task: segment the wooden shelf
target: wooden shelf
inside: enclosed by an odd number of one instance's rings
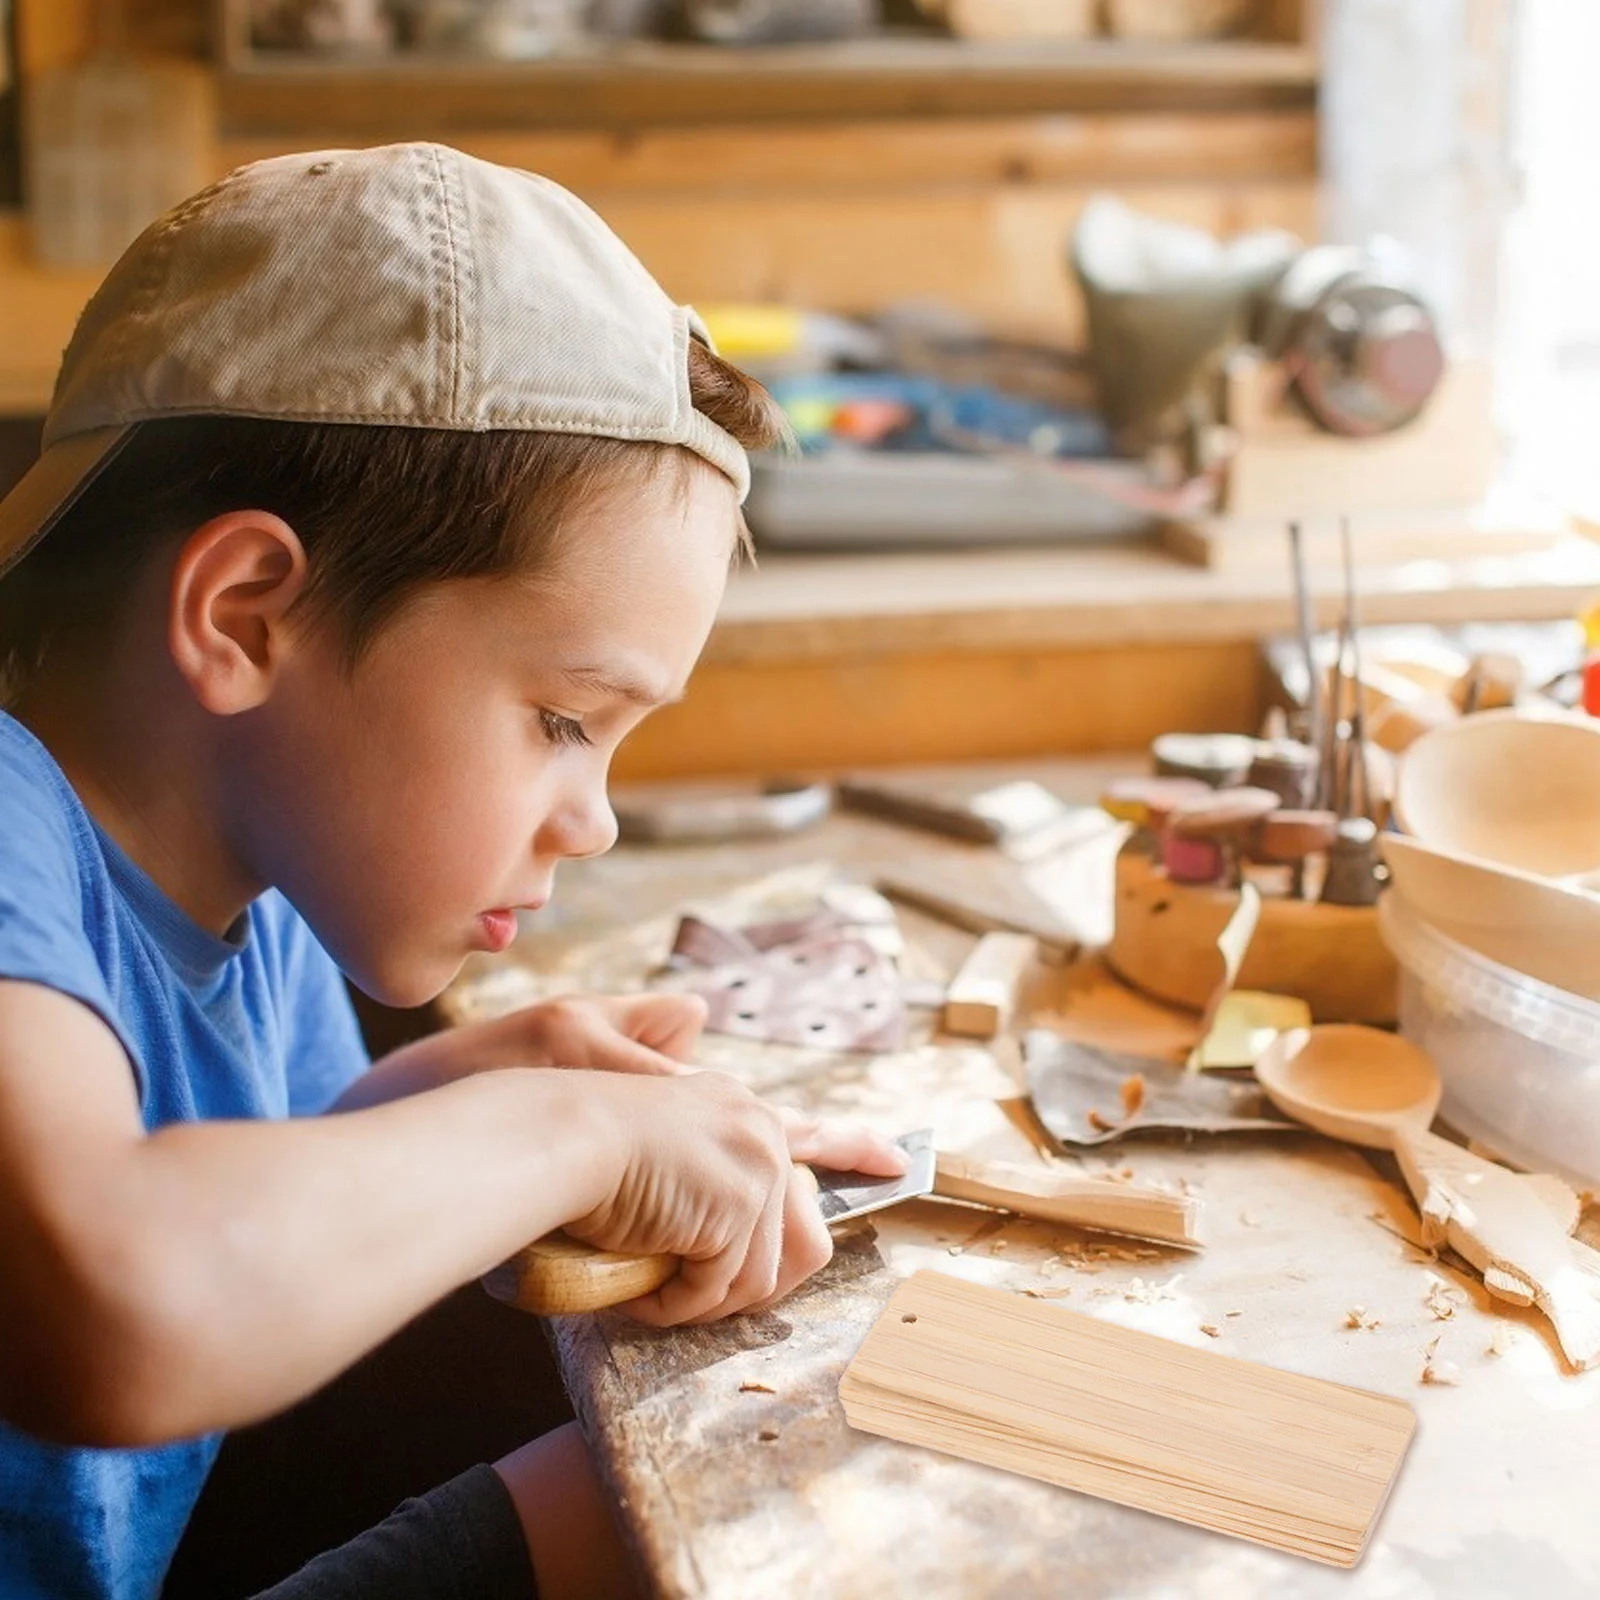
[[[606,128],[921,116],[993,116],[1048,112],[1308,108],[1316,100],[1316,53],[1299,45],[1243,40],[1157,45],[1105,39],[1061,44],[982,44],[914,35],[823,45],[732,49],[686,44],[628,43],[569,57],[521,63],[395,57],[370,60],[258,55],[224,65],[218,86],[223,130],[230,135],[315,132],[361,139],[392,134],[402,127],[411,137],[508,128]]]

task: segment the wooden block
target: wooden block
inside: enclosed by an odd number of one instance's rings
[[[899,1287],[843,1376],[839,1395],[851,1425],[1338,1566],[1353,1567],[1368,1541],[1414,1431],[1415,1415],[1403,1401],[1198,1349],[991,1288],[922,1270]]]
[[[1029,935],[1013,932],[992,932],[984,934],[949,986],[942,1016],[942,1031],[967,1037],[993,1038],[1007,1026],[1015,1008],[1018,992],[1038,952],[1037,941]]]
[[[1149,1186],[1090,1176],[1056,1164],[1032,1167],[993,1162],[974,1162],[954,1154],[938,1155],[933,1193],[938,1196],[1006,1210],[1037,1220],[1192,1247],[1202,1244],[1199,1232],[1200,1203],[1196,1198]]]

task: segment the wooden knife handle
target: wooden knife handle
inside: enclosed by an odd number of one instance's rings
[[[680,1258],[670,1255],[635,1256],[600,1250],[557,1232],[526,1247],[481,1279],[483,1287],[494,1297],[521,1310],[547,1316],[589,1312],[613,1306],[658,1289],[679,1271]]]

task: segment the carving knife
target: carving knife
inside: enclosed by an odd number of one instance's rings
[[[491,1295],[524,1310],[547,1316],[597,1310],[655,1291],[676,1274],[680,1258],[668,1254],[637,1256],[600,1250],[558,1232],[531,1244],[481,1280]],[[911,1162],[903,1176],[888,1179],[814,1168],[818,1202],[824,1221],[831,1227],[907,1199],[930,1194],[935,1183],[935,1157],[930,1128],[903,1135],[896,1142]]]

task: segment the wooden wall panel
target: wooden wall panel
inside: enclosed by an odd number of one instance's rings
[[[1083,338],[1083,311],[1065,263],[1066,239],[1093,190],[1086,187],[1044,186],[965,193],[758,197],[702,197],[691,202],[601,193],[586,196],[676,297],[691,301],[776,300],[850,313],[869,313],[903,300],[936,300],[976,316],[994,331],[1079,346]],[[1316,198],[1313,184],[1287,182],[1230,186],[1152,186],[1122,189],[1125,198],[1154,214],[1224,234],[1270,223],[1312,239],[1316,233]]]
[[[1140,747],[1165,729],[1253,731],[1262,709],[1260,661],[1253,640],[1208,644],[1089,650],[960,652],[765,664],[707,662],[693,675],[685,701],[654,714],[624,745],[615,764],[618,779],[832,770],[861,766],[1120,750]]]

